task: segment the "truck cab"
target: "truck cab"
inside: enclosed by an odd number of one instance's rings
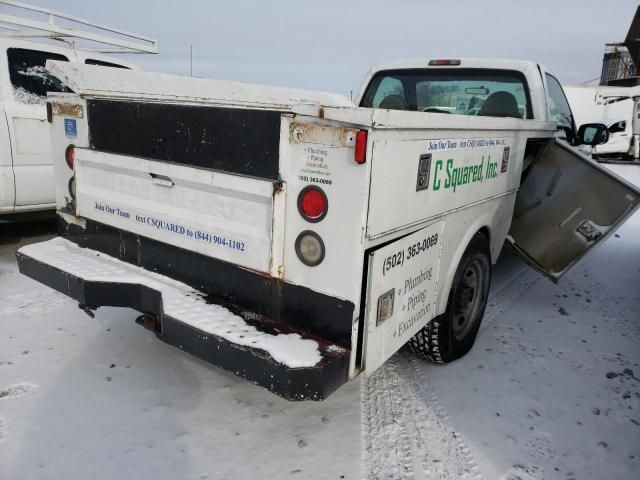
[[[58,26],[54,20],[64,19],[68,22],[91,26],[103,31],[109,27],[97,26],[93,23],[41,8],[2,0],[4,10],[0,15],[0,115],[0,215],[55,209],[55,186],[49,127],[47,120],[46,103],[47,93],[72,93],[71,89],[64,85],[46,71],[45,64],[50,60],[128,69],[136,69],[135,64],[101,53],[109,39],[96,34]],[[76,42],[95,40],[103,47],[95,50],[76,47]],[[48,15],[52,22],[40,22],[28,17],[26,13]],[[3,12],[13,12],[22,16]]]
[[[361,107],[473,116],[484,116],[527,119],[554,122],[560,135],[574,143],[578,134],[573,114],[561,85],[557,78],[543,65],[521,60],[473,58],[459,59],[441,59],[431,60],[421,59],[393,61],[373,66],[364,78],[355,101]]]

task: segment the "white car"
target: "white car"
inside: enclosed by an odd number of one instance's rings
[[[87,32],[60,27],[56,23],[34,21],[30,16],[18,17],[5,13],[9,7],[22,11],[36,12],[56,19],[61,18],[71,22],[79,19],[38,7],[2,0],[0,4],[6,9],[0,15],[0,31],[6,30],[0,38],[0,215],[55,209],[55,186],[49,126],[47,119],[46,100],[47,92],[71,92],[70,88],[64,85],[45,70],[46,61],[51,60],[119,68],[136,69],[133,64],[92,50],[74,47],[73,41],[88,40],[102,44],[109,43],[125,49],[128,42],[123,45],[118,39]],[[115,34],[118,30],[85,22],[81,26],[87,25]],[[52,37],[66,40],[49,40],[43,37],[43,32]],[[31,35],[40,41],[24,39]]]

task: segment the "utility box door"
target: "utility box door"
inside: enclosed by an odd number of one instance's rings
[[[520,189],[517,195],[512,224],[507,238],[528,263],[552,279],[556,281],[587,254],[612,234],[640,205],[640,189],[630,184],[563,141],[554,139],[549,141],[541,150],[529,169],[524,174]]]
[[[367,300],[365,333],[364,370],[365,374],[371,374],[408,341],[411,337],[428,323],[434,316],[440,258],[444,225],[445,221],[440,221],[392,243],[374,251],[368,258],[368,273]]]

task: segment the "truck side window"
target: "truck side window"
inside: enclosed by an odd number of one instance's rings
[[[374,108],[378,108],[400,110],[407,110],[407,102],[404,85],[398,78],[387,76],[380,79],[377,90],[376,90],[372,100]]]
[[[38,104],[45,102],[47,92],[72,92],[65,86],[56,78],[46,71],[45,66],[47,60],[51,60],[68,61],[68,58],[59,54],[34,50],[14,48],[8,48],[7,52],[10,80],[14,90],[14,97],[19,101],[23,103]]]
[[[528,87],[525,78],[520,72],[494,69],[446,69],[431,68],[403,70],[383,71],[375,75],[368,86],[360,106],[372,108],[383,108],[463,115],[522,118],[532,118]]]
[[[86,59],[84,63],[90,65],[102,66],[107,67],[120,68],[125,69],[129,69],[129,67],[128,67],[110,62],[100,60],[92,59]]]
[[[548,89],[548,100],[551,117],[551,120],[555,122],[557,127],[567,132],[573,132],[573,117],[570,107],[563,90],[558,80],[554,77],[547,73],[546,77]]]
[[[615,133],[624,132],[626,129],[626,121],[622,121],[616,122],[609,126],[609,133]]]

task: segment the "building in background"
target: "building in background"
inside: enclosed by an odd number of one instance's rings
[[[633,86],[640,85],[640,78],[638,68],[640,65],[640,5],[637,9],[624,42],[606,44],[601,73],[600,85],[623,86]]]

